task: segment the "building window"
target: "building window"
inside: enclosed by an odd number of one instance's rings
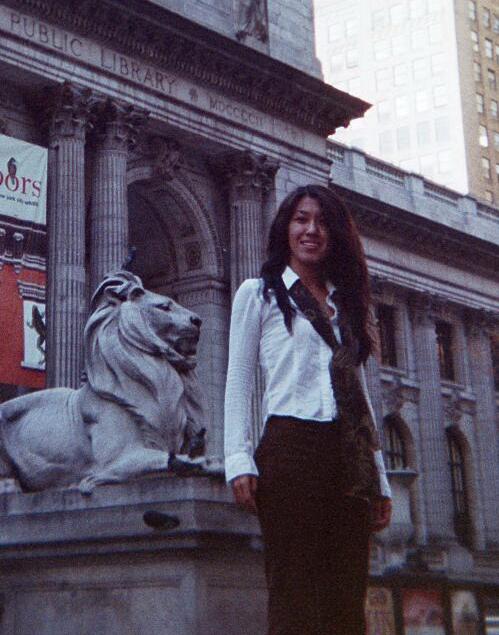
[[[494,386],[496,391],[499,391],[499,334],[493,334],[491,338],[491,351],[493,371]]]
[[[451,151],[445,150],[438,153],[438,165],[440,174],[447,174],[451,172],[451,168],[452,158]]]
[[[475,21],[477,17],[476,2],[473,0],[468,0],[468,15],[469,19]]]
[[[423,49],[428,46],[428,31],[424,29],[419,29],[411,32],[411,45],[413,50]]]
[[[495,51],[496,63],[499,64],[499,46],[497,43],[495,46]]]
[[[331,58],[331,69],[334,73],[334,71],[342,70],[343,68],[344,62],[344,58],[343,53],[338,53],[340,54],[333,54]]]
[[[353,68],[358,66],[359,62],[359,53],[358,49],[354,48],[355,49],[350,49],[346,51],[346,67],[349,68]]]
[[[372,26],[373,30],[380,30],[387,26],[388,22],[387,13],[385,9],[381,9],[373,12],[372,15]]]
[[[483,177],[487,180],[491,180],[491,170],[490,161],[487,157],[482,157],[481,160]]]
[[[442,28],[440,23],[438,23],[430,25],[429,30],[429,37],[430,43],[437,43],[437,44],[442,42]]]
[[[482,80],[482,73],[481,64],[478,62],[473,62],[474,76],[475,81],[477,82],[481,82]]]
[[[484,114],[484,98],[482,94],[478,93],[476,93],[476,100],[477,112],[482,114],[483,112]]]
[[[484,41],[484,48],[486,57],[490,59],[493,59],[493,43],[490,39],[486,38]]]
[[[404,126],[397,128],[396,132],[397,146],[398,151],[404,151],[410,149],[410,130],[409,126]]]
[[[483,8],[482,19],[483,26],[486,28],[490,28],[491,26],[491,14],[489,9],[487,8]]]
[[[407,96],[402,95],[395,99],[395,110],[397,118],[406,118],[409,114],[409,100]]]
[[[442,379],[451,381],[455,381],[454,359],[453,336],[453,329],[450,323],[443,321],[436,321],[436,334],[437,342],[440,373]]]
[[[490,105],[490,114],[492,118],[497,119],[498,117],[498,102],[495,100],[491,100]]]
[[[485,148],[489,146],[488,139],[488,133],[487,129],[484,125],[480,125],[479,128],[479,142],[480,146]]]
[[[420,81],[425,80],[428,76],[428,60],[424,58],[420,58],[413,61],[413,76],[415,81]]]
[[[343,37],[343,24],[340,22],[335,22],[329,26],[328,35],[329,42],[335,42],[341,40]]]
[[[426,14],[426,0],[410,0],[410,19],[414,19],[422,17]]]
[[[380,102],[377,104],[378,118],[378,123],[389,123],[391,116],[391,106],[389,101],[385,100]]]
[[[391,68],[383,68],[385,69],[380,69],[376,71],[376,86],[378,91],[384,91],[391,87],[391,83],[392,75]]]
[[[479,51],[479,39],[478,34],[477,32],[472,30],[471,32],[470,30],[470,36],[471,38],[473,51],[478,53]]]
[[[395,4],[390,9],[390,23],[393,25],[397,25],[402,23],[404,19],[405,15],[405,8],[403,4]]]
[[[349,19],[345,21],[346,36],[349,38],[355,37],[358,33],[359,29],[359,24],[357,20],[355,19]]]
[[[446,105],[448,102],[447,94],[447,90],[445,85],[437,85],[439,86],[434,86],[433,91],[433,99],[435,107],[440,107]]]
[[[424,112],[428,110],[430,106],[428,94],[426,90],[421,90],[416,92],[415,98],[416,110],[418,112]]]
[[[468,546],[471,544],[471,522],[467,494],[467,489],[465,467],[462,446],[455,434],[452,430],[447,430],[447,436],[449,460],[449,466],[451,477],[452,496],[454,511],[454,525],[456,536],[461,543]]]
[[[496,74],[494,70],[488,68],[487,73],[488,83],[490,88],[495,91],[497,86],[496,81]]]
[[[493,30],[495,33],[499,33],[499,16],[495,14],[494,13],[493,20]]]
[[[376,61],[384,60],[390,57],[391,52],[390,45],[390,41],[385,39],[379,40],[374,42],[374,56]]]
[[[397,367],[398,363],[396,341],[396,311],[394,307],[386,304],[378,304],[377,309],[377,315],[380,343],[380,348],[381,362],[383,366]]]
[[[498,132],[494,132],[494,146],[497,151],[499,151],[499,134]]]
[[[429,121],[417,122],[417,137],[418,145],[423,147],[431,143],[431,129]]]
[[[435,135],[437,143],[447,143],[450,139],[450,130],[449,121],[448,117],[440,117],[435,119]]]
[[[408,75],[408,68],[407,64],[399,64],[394,67],[394,85],[399,86],[407,84],[409,78]]]
[[[407,456],[405,444],[395,419],[397,415],[387,415],[384,420],[383,438],[384,444],[384,452],[386,463],[387,470],[402,470],[407,468]]]
[[[394,148],[393,139],[393,135],[391,130],[385,130],[379,134],[379,146],[381,154],[385,154],[392,153]]]
[[[434,155],[425,155],[420,157],[420,170],[423,175],[424,176],[430,179],[434,177],[435,163],[435,159]]]
[[[493,203],[494,199],[493,194],[491,191],[487,190],[485,192],[485,200],[489,203]]]
[[[496,176],[498,183],[499,181],[499,163],[496,163]]]

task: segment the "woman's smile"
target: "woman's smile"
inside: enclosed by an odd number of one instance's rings
[[[317,200],[306,195],[299,201],[289,223],[288,235],[290,254],[290,265],[293,269],[297,266],[306,266],[317,265],[326,257],[329,245],[329,231],[323,213]]]

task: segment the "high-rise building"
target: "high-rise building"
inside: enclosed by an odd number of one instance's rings
[[[335,139],[364,150],[409,171],[417,172],[434,181],[489,202],[499,202],[499,95],[497,86],[499,70],[499,2],[492,0],[314,0],[317,48],[326,81],[339,88],[368,100],[374,105],[363,120],[354,121],[348,129],[339,131]]]

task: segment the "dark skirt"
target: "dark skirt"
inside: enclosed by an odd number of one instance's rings
[[[258,514],[265,546],[265,568],[269,595],[268,606],[269,635],[361,635],[365,634],[364,605],[368,573],[369,511],[367,502],[346,496],[339,450],[338,429],[336,423],[319,423],[281,417],[271,417],[267,423],[264,435],[255,454],[259,475],[257,493]]]

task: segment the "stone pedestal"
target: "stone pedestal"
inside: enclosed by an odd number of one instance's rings
[[[229,494],[222,481],[204,479],[163,478],[143,479],[130,484],[99,487],[91,497],[84,498],[75,490],[47,491],[40,494],[4,494],[1,498],[0,569],[1,633],[7,635],[141,635],[151,632],[166,635],[260,635],[265,632],[266,593],[260,540],[256,519],[244,513],[229,501]],[[153,529],[143,522],[143,513],[149,510],[155,510],[178,516],[181,525],[172,530]]]
[[[89,90],[79,88],[67,82],[46,93],[45,117],[49,120],[48,193],[48,273],[47,310],[47,386],[52,387],[63,386],[78,387],[82,368],[82,345],[86,308],[85,285],[85,230],[84,169],[85,137],[88,120],[91,94]]]
[[[122,267],[128,255],[128,212],[126,175],[128,151],[133,144],[139,129],[146,121],[148,115],[130,105],[108,99],[94,106],[93,116],[95,121],[95,148],[90,220],[90,291],[93,292],[106,273]]]

